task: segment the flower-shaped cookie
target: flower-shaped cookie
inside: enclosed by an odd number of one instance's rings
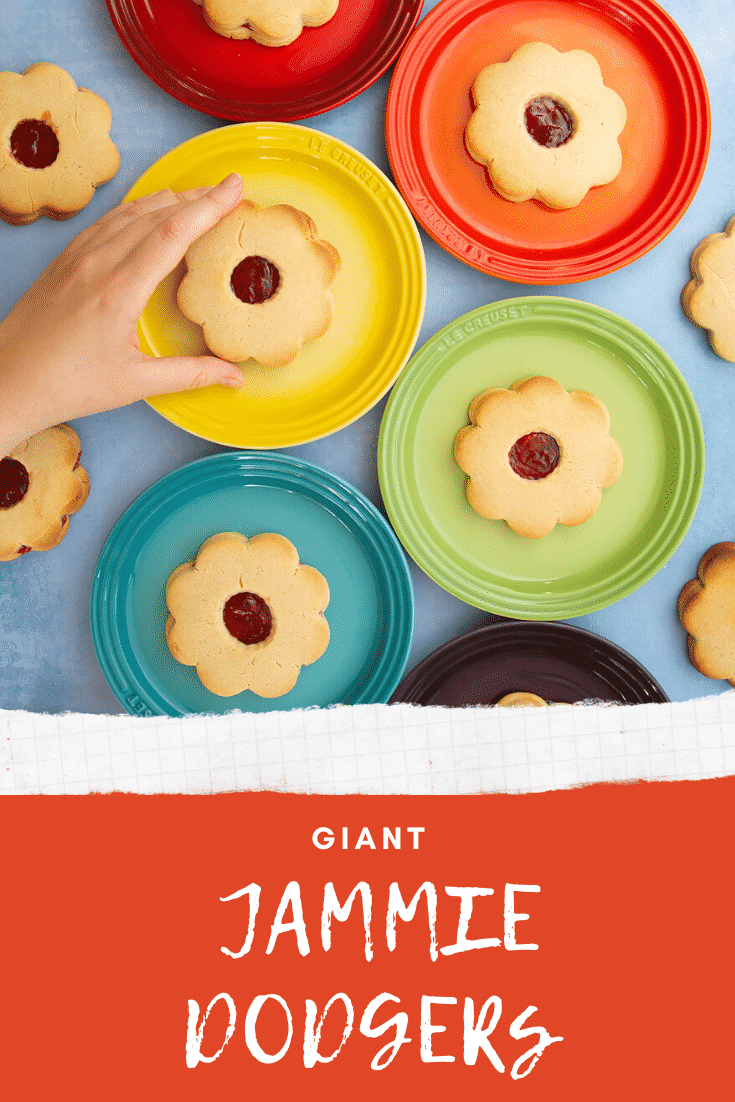
[[[681,622],[688,635],[688,649],[691,662],[705,676],[715,679],[727,679],[735,687],[735,542],[722,542],[708,549],[699,561],[697,577],[687,582],[679,595],[678,610]]]
[[[331,322],[335,304],[329,289],[340,267],[339,252],[330,243],[319,240],[314,222],[305,213],[285,204],[264,208],[246,200],[190,246],[185,257],[188,270],[178,289],[177,302],[184,315],[201,326],[207,347],[218,356],[238,363],[251,357],[268,366],[282,366],[294,360],[304,343],[323,335]]]
[[[536,694],[525,691],[515,691],[507,694],[497,701],[496,706],[517,708],[532,707],[547,707],[546,701]]]
[[[697,247],[691,257],[692,280],[684,287],[681,300],[683,308],[688,317],[697,325],[708,330],[711,347],[721,358],[735,363],[735,215],[728,223],[724,232],[708,235]]]
[[[45,430],[25,440],[0,461],[0,561],[9,561],[30,551],[44,551],[56,546],[68,532],[69,516],[79,510],[87,499],[90,487],[87,472],[80,466],[81,452],[79,437],[70,426],[63,424]]]
[[[464,133],[469,154],[487,169],[491,182],[500,195],[514,203],[536,198],[552,208],[567,208],[579,204],[591,187],[611,182],[619,173],[623,159],[617,139],[626,122],[626,106],[617,93],[604,85],[599,64],[590,53],[579,49],[561,53],[545,43],[531,42],[518,47],[507,62],[491,64],[480,72],[471,87],[475,108]]]
[[[516,383],[511,389],[494,388],[476,396],[469,408],[470,425],[458,431],[453,452],[459,465],[469,477],[466,486],[467,501],[478,514],[489,519],[502,519],[518,534],[535,539],[550,533],[557,522],[569,527],[590,519],[601,503],[601,490],[616,482],[622,471],[622,454],[616,441],[609,436],[610,417],[604,404],[593,395],[578,391],[567,392],[557,381],[539,375]]]
[[[238,533],[227,532],[211,536],[201,547],[195,559],[179,566],[168,579],[166,598],[170,614],[166,624],[167,643],[174,658],[184,665],[194,665],[201,682],[211,693],[226,697],[249,689],[259,696],[269,698],[283,695],[294,687],[302,666],[316,661],[325,651],[329,641],[329,627],[323,613],[330,601],[327,580],[314,568],[300,563],[296,547],[282,535],[267,533],[248,538]]]
[[[276,47],[290,44],[300,35],[304,27],[315,27],[323,25],[333,17],[337,9],[339,0],[195,0],[203,9],[204,17],[209,26],[219,34],[234,39],[245,39],[250,38],[263,45]]]
[[[67,219],[87,205],[93,195],[96,186],[109,180],[117,171],[120,162],[119,153],[109,137],[111,114],[107,103],[92,91],[79,88],[69,74],[54,64],[41,62],[31,66],[22,75],[12,72],[0,72],[0,216],[7,222],[18,225],[34,222],[42,213],[57,220]]]

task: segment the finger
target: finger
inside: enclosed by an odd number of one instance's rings
[[[241,369],[229,362],[212,356],[198,357],[146,357],[141,361],[138,369],[139,397],[148,397],[159,394],[177,393],[219,384],[236,389],[243,388],[243,377]]]
[[[75,237],[66,248],[65,253],[77,255],[99,240],[108,236],[133,218],[140,216],[141,208],[144,204],[148,206],[173,199],[173,193],[167,188],[162,190],[134,200],[124,202],[113,208]]]
[[[130,252],[121,262],[118,270],[119,284],[125,287],[136,317],[141,313],[159,282],[180,262],[191,243],[212,227],[241,201],[243,182],[238,175],[232,174],[226,180],[203,196],[181,205],[157,223],[154,227]]]
[[[116,236],[142,218],[160,211],[168,211],[180,202],[197,198],[209,191],[213,185],[207,185],[176,194],[167,188],[125,202],[114,208],[77,236],[67,248],[66,252],[77,256],[82,252],[87,252],[110,243]],[[147,230],[145,226],[138,239],[142,238]],[[114,265],[114,258],[110,257],[109,264]]]

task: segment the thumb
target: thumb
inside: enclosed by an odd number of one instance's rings
[[[238,389],[243,388],[243,373],[234,363],[211,356],[197,357],[169,357],[147,360],[141,381],[144,388],[143,398],[159,394],[181,392],[219,384]]]

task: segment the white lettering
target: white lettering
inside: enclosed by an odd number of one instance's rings
[[[427,881],[422,884],[407,907],[404,904],[399,887],[396,882],[391,883],[389,891],[389,900],[386,923],[386,932],[387,944],[390,951],[394,951],[396,946],[396,917],[399,916],[404,921],[409,921],[413,919],[421,893],[425,892],[426,896],[430,935],[430,956],[432,961],[436,961],[438,957],[436,934],[437,893],[435,887],[432,883]]]
[[[277,1062],[284,1056],[290,1045],[293,1034],[293,1025],[289,1008],[285,1001],[278,995],[274,994],[256,996],[249,1008],[245,1023],[245,1038],[247,1046],[252,1055],[261,1063],[270,1064]],[[280,1003],[286,1012],[288,1025],[288,1035],[286,1041],[278,1053],[272,1055],[267,1053],[261,1048],[256,1035],[257,1018],[262,1007],[268,999],[273,999]]]
[[[456,943],[441,948],[441,954],[450,955],[475,949],[490,947],[499,947],[501,943],[499,938],[489,938],[473,940],[468,940],[467,935],[473,907],[473,898],[477,896],[489,896],[494,894],[493,889],[489,888],[457,887],[446,886],[444,891],[450,896],[458,896],[461,900]]]
[[[303,915],[299,883],[293,880],[287,886],[282,896],[271,930],[271,934],[266,951],[266,955],[272,952],[277,938],[281,933],[292,930],[296,933],[298,949],[302,956],[307,955],[310,951]],[[293,921],[284,923],[282,920],[288,904],[292,905]]]
[[[446,1032],[446,1026],[432,1025],[431,1014],[432,1004],[456,1005],[457,999],[452,997],[422,996],[421,1005],[421,1059],[423,1063],[436,1062],[455,1062],[455,1057],[450,1055],[438,1056],[433,1055],[432,1048],[432,1034]]]
[[[349,916],[354,899],[358,891],[361,893],[363,910],[363,921],[365,933],[365,959],[369,961],[373,958],[373,951],[371,933],[371,919],[372,899],[370,887],[366,882],[359,882],[353,890],[344,906],[340,906],[333,883],[329,882],[325,886],[321,925],[322,946],[326,952],[331,948],[331,918],[333,914],[340,922],[346,921]]]
[[[384,1070],[392,1061],[403,1044],[410,1043],[411,1039],[406,1036],[408,1021],[408,1015],[404,1012],[399,1012],[379,1026],[373,1028],[372,1021],[377,1010],[386,1002],[391,1001],[400,1004],[400,999],[392,994],[385,992],[372,1000],[366,1008],[361,1019],[360,1030],[361,1034],[367,1037],[374,1038],[380,1037],[392,1027],[396,1030],[394,1039],[383,1047],[375,1056],[370,1065],[372,1070]],[[389,1054],[387,1059],[381,1064],[381,1059],[385,1054]]]
[[[234,1032],[236,1021],[236,1009],[234,1001],[229,994],[223,992],[217,995],[208,1005],[198,1030],[196,1028],[199,1015],[199,1004],[194,1000],[188,1000],[188,1017],[186,1047],[186,1065],[190,1068],[196,1067],[199,1062],[210,1063],[216,1060],[221,1054]],[[204,1028],[212,1008],[220,1000],[225,1001],[228,1007],[229,1020],[224,1040],[220,1048],[214,1055],[209,1057],[202,1055],[200,1050],[203,1038]]]
[[[345,993],[337,993],[327,1003],[317,1025],[315,1026],[317,1006],[312,1000],[306,1000],[306,1011],[304,1041],[304,1067],[313,1068],[317,1062],[328,1063],[336,1058],[353,1029],[354,1013],[352,1003]],[[344,1003],[347,1016],[346,1024],[343,1033],[341,1042],[331,1055],[323,1056],[319,1054],[318,1049],[322,1028],[328,1012],[333,1003],[339,999]]]

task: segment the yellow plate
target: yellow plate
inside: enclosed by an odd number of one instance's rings
[[[307,212],[316,223],[320,237],[334,244],[341,255],[341,269],[333,288],[336,315],[325,335],[308,344],[291,364],[283,368],[267,368],[250,359],[243,366],[243,387],[239,391],[220,386],[150,398],[150,405],[174,424],[202,438],[233,447],[268,448],[287,447],[320,438],[346,426],[370,409],[387,392],[411,354],[423,318],[426,278],[424,256],[417,228],[397,190],[380,170],[356,150],[312,128],[282,123],[243,123],[211,130],[171,150],[141,176],[125,197],[131,199],[169,186],[174,192],[222,180],[231,170],[243,174],[245,196],[262,205],[288,203]],[[201,329],[182,316],[174,297],[184,270],[183,263],[159,285],[140,319],[139,334],[142,350],[157,356],[206,353]]]

